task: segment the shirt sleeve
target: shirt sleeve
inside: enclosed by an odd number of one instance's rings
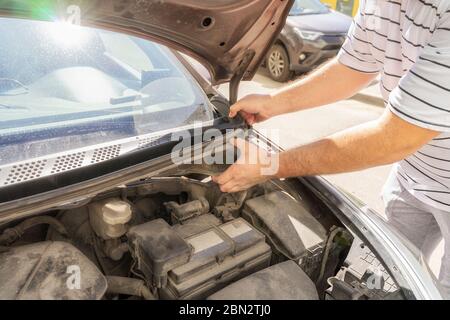
[[[347,38],[338,54],[338,61],[348,67],[361,72],[370,73],[376,73],[380,71],[379,67],[371,52],[371,46],[365,30],[366,20],[364,14],[365,1],[360,1],[360,5],[357,13],[354,18],[351,26],[347,35]]]
[[[399,84],[391,93],[389,97],[389,107],[391,111],[403,119],[418,126],[441,132],[450,132],[450,11],[446,11],[441,17],[437,25],[430,42],[424,48],[411,69],[400,80]]]

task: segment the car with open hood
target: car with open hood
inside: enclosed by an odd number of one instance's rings
[[[411,246],[397,235],[376,213],[320,177],[304,177],[270,181],[240,193],[224,194],[210,178],[228,168],[220,159],[234,159],[236,149],[226,141],[238,134],[270,152],[281,151],[278,146],[239,118],[228,119],[229,106],[236,101],[240,80],[251,79],[283,26],[293,2],[289,0],[193,0],[139,1],[113,0],[29,1],[13,0],[0,2],[0,42],[3,48],[0,60],[0,299],[256,299],[441,299],[442,295],[434,278],[420,262]],[[219,94],[213,85],[230,82],[229,100]],[[208,82],[189,61],[193,58],[209,70]]]

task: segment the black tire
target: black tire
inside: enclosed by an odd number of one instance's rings
[[[293,73],[290,69],[290,63],[288,54],[283,46],[275,43],[269,51],[266,58],[266,67],[268,71],[270,78],[276,81],[281,82],[285,82],[291,79]]]

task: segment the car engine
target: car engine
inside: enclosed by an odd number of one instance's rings
[[[278,266],[288,282],[290,278],[307,279],[296,283],[294,279],[278,289],[277,284],[264,283],[267,292],[273,291],[277,298],[291,298],[292,291],[299,291],[292,296],[309,299],[340,296],[335,280],[333,290],[327,282],[328,278],[340,276],[335,272],[341,268],[354,238],[342,228],[335,229],[338,222],[300,197],[271,182],[253,188],[244,192],[233,194],[223,194],[208,176],[178,176],[146,179],[96,196],[82,204],[72,205],[16,222],[11,222],[0,234],[0,299],[206,299],[215,295],[225,298],[223,289],[232,284],[239,292],[241,280],[257,284],[249,276],[265,272],[272,266]],[[298,278],[292,272],[302,273]],[[286,290],[295,283],[295,288]],[[288,262],[293,265],[281,265]]]

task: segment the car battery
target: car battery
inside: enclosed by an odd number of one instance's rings
[[[159,290],[160,297],[164,299],[203,299],[230,283],[247,275],[269,266],[271,255],[271,247],[265,243],[265,236],[254,228],[241,217],[225,224],[213,226],[196,234],[188,236],[184,239],[193,249],[189,262],[175,268],[168,273],[167,285]],[[183,225],[178,225],[175,229],[182,235]]]

